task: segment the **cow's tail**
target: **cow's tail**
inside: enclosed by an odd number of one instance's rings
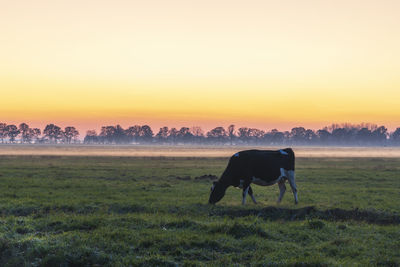
[[[287,177],[290,185],[292,189],[294,197],[295,203],[296,204],[298,203],[297,184],[296,186],[295,177],[295,155],[292,149],[291,148],[287,148],[283,150],[287,153],[288,153],[289,160],[289,164],[288,169],[289,167],[288,176],[290,177]]]

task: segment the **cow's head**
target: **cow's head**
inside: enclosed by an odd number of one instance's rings
[[[211,189],[211,193],[209,199],[209,204],[214,204],[221,200],[225,194],[226,188],[221,182],[217,181],[215,181],[212,186]]]

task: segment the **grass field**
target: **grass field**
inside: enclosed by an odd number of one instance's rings
[[[259,204],[255,205],[248,201],[245,207],[241,205],[241,191],[230,187],[224,199],[215,206],[207,205],[211,180],[195,178],[207,174],[220,175],[227,163],[227,158],[168,158],[37,156],[0,156],[0,266],[117,266],[142,265],[146,266],[251,265],[259,266],[302,265],[329,266],[335,265],[384,266],[398,266],[400,262],[400,158],[299,158],[296,163],[297,184],[299,191],[299,205],[295,205],[289,186],[282,203],[277,206],[278,186],[264,187],[252,186]]]

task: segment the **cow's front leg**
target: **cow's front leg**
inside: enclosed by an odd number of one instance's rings
[[[251,182],[247,179],[244,179],[243,182],[243,189],[242,198],[243,196],[242,201],[242,205],[245,205],[246,199],[247,193],[248,195],[249,190],[251,190],[250,187]]]
[[[284,178],[282,179],[278,182],[278,184],[280,191],[279,197],[277,201],[277,203],[280,203],[285,193],[286,189],[285,182],[286,181]]]
[[[288,180],[290,185],[293,192],[294,197],[295,201],[295,204],[298,204],[297,187],[295,181],[295,172],[293,171],[288,171]]]
[[[250,185],[249,187],[248,194],[250,195],[254,204],[257,204],[256,200],[253,194],[253,191]]]

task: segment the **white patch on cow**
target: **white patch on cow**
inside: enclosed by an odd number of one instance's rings
[[[245,205],[246,199],[246,197],[248,193],[250,187],[249,186],[244,190],[243,194],[242,205]]]
[[[239,157],[239,153],[236,153],[235,152],[234,157]]]
[[[288,153],[282,150],[282,149],[280,150],[279,150],[281,154],[286,155],[288,155]]]

